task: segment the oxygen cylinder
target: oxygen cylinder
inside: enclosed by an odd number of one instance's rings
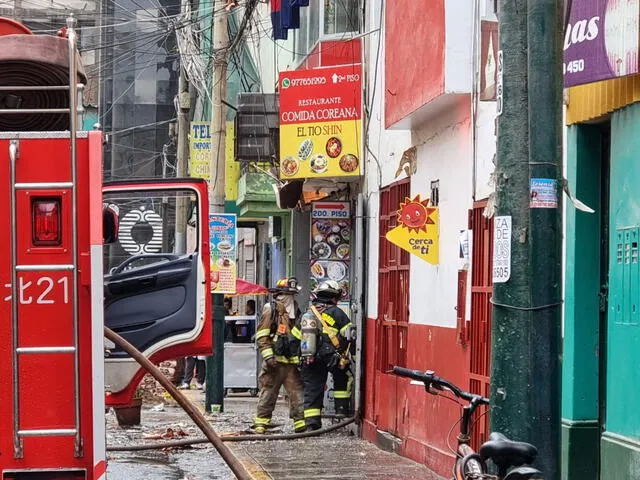
[[[317,345],[317,320],[314,314],[309,311],[302,316],[301,321],[301,355],[303,358],[314,357],[316,353]]]

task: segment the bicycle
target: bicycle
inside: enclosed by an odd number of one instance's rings
[[[437,377],[433,371],[422,371],[393,366],[392,373],[423,383],[427,392],[436,396],[447,390],[460,399],[467,400],[469,404],[463,406],[463,413],[460,422],[460,432],[457,437],[457,453],[453,471],[454,476],[453,480],[544,480],[541,472],[536,469],[526,465],[533,463],[537,454],[536,447],[528,443],[512,441],[500,433],[491,433],[489,439],[475,452],[470,445],[471,420],[477,408],[482,405],[489,405],[489,399],[476,394],[466,392],[447,380]],[[497,476],[488,473],[487,460],[491,460],[498,470]]]

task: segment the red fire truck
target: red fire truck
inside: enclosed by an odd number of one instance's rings
[[[99,131],[78,131],[77,122],[84,74],[78,60],[73,19],[60,36],[33,35],[25,26],[0,18],[0,225],[7,226],[0,255],[0,346],[0,480],[96,480],[105,477],[105,389],[107,406],[129,404],[144,372],[122,352],[105,343],[103,329],[105,324],[126,338],[155,362],[186,355],[209,354],[212,349],[206,183],[190,180],[159,180],[102,184],[103,136]]]

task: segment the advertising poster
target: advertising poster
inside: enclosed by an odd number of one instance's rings
[[[279,77],[280,89],[280,175],[281,179],[340,177],[359,176],[361,172],[361,127],[362,119],[361,65],[349,65],[310,70],[281,72]]]
[[[189,177],[209,179],[209,168],[211,152],[211,147],[210,122],[203,121],[191,122],[189,145],[190,149],[189,154]]]
[[[406,251],[434,265],[438,265],[439,259],[439,208],[430,206],[430,199],[421,201],[420,194],[412,199],[406,197],[396,212],[398,226],[387,232],[386,239]]]
[[[314,202],[312,206],[311,229],[311,276],[310,287],[312,291],[320,282],[328,280],[334,280],[339,283],[344,293],[343,300],[348,300],[350,296],[350,251],[351,229],[350,206],[349,202]]]
[[[237,218],[235,214],[209,214],[209,221],[210,243],[211,258],[210,262],[211,276],[211,289],[212,293],[218,293],[231,294],[235,293],[236,289],[237,267],[236,263],[237,253]]]
[[[564,59],[563,70],[565,87],[579,85],[639,73],[638,56],[640,33],[640,2],[636,0],[623,1],[603,0],[572,1],[570,14],[564,40]]]

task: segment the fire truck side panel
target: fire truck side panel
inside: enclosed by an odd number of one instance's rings
[[[0,411],[0,470],[4,478],[22,478],[20,472],[53,470],[70,473],[56,478],[84,478],[92,480],[101,478],[104,468],[104,401],[102,385],[102,278],[101,154],[100,132],[78,133],[77,146],[77,273],[72,270],[72,175],[70,161],[70,142],[68,133],[10,133],[0,135],[0,225],[11,225],[11,190],[9,144],[11,139],[19,139],[19,155],[15,165],[16,192],[15,196],[17,245],[17,299],[11,297],[12,276],[10,251],[11,231],[5,231],[5,247],[0,252],[0,286],[4,289],[0,306],[0,317],[7,320],[0,323]],[[74,354],[73,295],[73,276],[77,276],[78,311],[77,350]],[[21,452],[15,452],[14,429],[15,410],[19,412],[17,417]],[[16,355],[18,376],[14,382],[14,345],[12,340],[16,334],[18,351]],[[12,326],[12,300],[17,302],[17,332]],[[78,382],[76,387],[75,358],[78,354]],[[76,427],[81,448],[76,448]],[[18,405],[13,401],[17,390]],[[40,215],[54,211],[57,215]],[[99,458],[94,458],[94,451],[99,452]]]

